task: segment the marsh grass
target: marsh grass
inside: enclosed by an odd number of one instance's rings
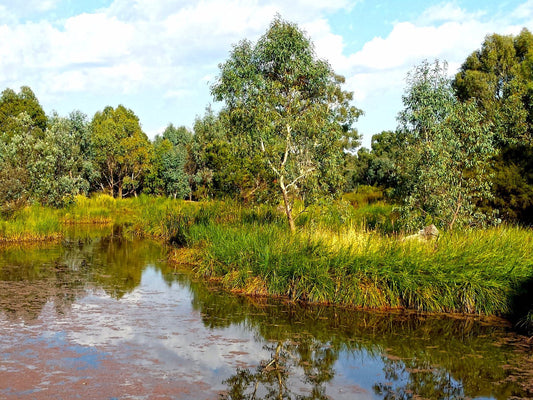
[[[0,242],[7,243],[24,242],[57,240],[61,237],[59,216],[57,211],[55,210],[34,205],[29,207],[23,208],[19,210],[7,220],[0,219]]]
[[[66,225],[91,224],[122,227],[125,234],[158,238],[186,248],[194,255],[195,273],[220,281],[228,289],[254,295],[284,296],[293,300],[376,309],[404,308],[432,312],[455,312],[492,315],[512,315],[526,327],[533,328],[533,302],[530,287],[533,280],[533,231],[511,226],[444,233],[435,241],[425,242],[404,240],[401,234],[390,233],[394,218],[391,206],[381,204],[379,200],[362,207],[354,207],[347,202],[319,205],[307,208],[299,205],[298,230],[294,235],[288,231],[283,213],[278,208],[266,206],[246,206],[230,201],[191,202],[144,196],[131,199],[119,200],[102,194],[90,198],[78,197],[73,205],[60,210],[37,206],[23,208],[7,220],[0,220],[0,243],[54,240],[60,239]],[[179,262],[180,252],[175,252],[175,261]]]
[[[201,252],[201,262],[197,269],[198,273],[212,277],[222,277],[223,284],[230,289],[247,293],[267,294],[318,303],[329,303],[368,308],[405,308],[431,312],[456,312],[492,315],[507,315],[511,313],[512,301],[525,281],[533,277],[533,234],[526,229],[503,227],[441,235],[438,241],[430,242],[406,241],[398,236],[386,236],[374,231],[365,231],[353,226],[334,231],[319,227],[292,235],[280,224],[241,224],[228,225],[210,224],[199,226],[193,225],[190,229],[189,243]]]

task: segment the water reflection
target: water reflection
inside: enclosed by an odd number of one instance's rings
[[[0,309],[12,320],[20,319],[26,322],[36,319],[40,314],[43,307],[49,302],[53,302],[57,312],[62,315],[69,311],[75,301],[92,290],[103,290],[113,298],[119,299],[139,286],[143,271],[149,264],[158,265],[167,265],[161,261],[165,258],[163,249],[150,241],[129,241],[119,237],[109,236],[99,239],[88,238],[64,241],[62,246],[44,244],[29,246],[12,246],[0,250]]]
[[[366,398],[407,399],[419,397],[425,398],[530,398],[533,394],[533,364],[532,347],[522,337],[509,333],[501,321],[483,321],[473,317],[468,318],[444,316],[418,316],[412,313],[384,313],[349,310],[330,307],[310,306],[221,295],[196,283],[194,290],[193,306],[201,311],[205,325],[212,328],[244,323],[262,339],[275,344],[269,347],[271,356],[259,361],[256,367],[236,370],[235,374],[225,381],[228,388],[220,397],[224,399],[278,399]],[[360,362],[361,366],[354,372],[353,365]]]
[[[104,394],[124,395],[130,386],[116,384],[115,380],[142,382],[143,390],[132,386],[132,393],[139,395],[164,387],[171,398],[265,399],[333,399],[490,398],[529,398],[533,396],[532,354],[530,345],[520,337],[507,332],[505,326],[472,318],[422,317],[409,313],[373,313],[328,307],[313,307],[273,300],[253,299],[228,295],[216,288],[191,279],[188,273],[178,271],[165,264],[165,250],[151,241],[129,241],[110,235],[104,238],[85,237],[67,241],[61,246],[11,247],[0,252],[0,345],[0,381],[24,374],[23,363],[51,376],[58,373],[55,368],[75,375],[80,362],[96,376],[98,371],[104,375],[92,386],[101,395],[106,374],[112,378]],[[64,349],[74,353],[57,360],[43,349]],[[45,365],[37,364],[32,352],[51,362]],[[187,393],[177,392],[185,383],[194,384]],[[12,386],[8,394],[21,395]],[[12,371],[5,366],[18,364]],[[33,387],[40,388],[37,377]]]

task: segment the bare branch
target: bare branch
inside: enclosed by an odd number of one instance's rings
[[[287,185],[286,186],[287,189],[292,186],[295,186],[298,181],[308,176],[308,174],[314,171],[315,169],[316,168],[312,167],[303,172],[301,175],[296,178],[290,183]]]

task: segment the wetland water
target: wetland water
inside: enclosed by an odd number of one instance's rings
[[[502,399],[533,397],[533,361],[530,344],[522,337],[511,333],[501,324],[441,316],[416,317],[412,314],[371,313],[327,307],[307,307],[274,300],[252,300],[227,294],[190,278],[188,274],[166,265],[164,248],[150,241],[128,241],[110,237],[70,241],[59,245],[0,248],[0,398],[13,399],[85,398],[106,399],[356,399],[465,398]]]

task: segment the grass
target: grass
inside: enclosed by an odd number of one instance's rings
[[[34,205],[23,209],[16,212],[10,219],[6,220],[0,218],[0,243],[7,243],[45,241],[56,240],[61,237],[60,230],[60,222],[58,214],[55,210]]]
[[[191,230],[192,245],[197,244],[201,261],[197,272],[212,277],[223,277],[223,284],[229,288],[250,293],[249,284],[269,294],[287,296],[291,299],[322,303],[331,303],[370,308],[406,308],[435,312],[461,312],[481,314],[507,314],[511,312],[512,298],[518,293],[521,283],[533,277],[533,245],[531,233],[517,228],[503,228],[460,234],[444,235],[437,243],[405,242],[397,238],[362,232],[351,228],[335,233],[321,230],[290,235],[280,226],[236,226],[204,225]],[[259,278],[264,284],[258,285]],[[517,238],[525,239],[517,242]]]
[[[309,302],[379,309],[405,308],[428,312],[461,313],[517,317],[525,327],[533,328],[531,321],[533,302],[528,285],[533,279],[533,232],[527,229],[508,226],[441,234],[437,242],[404,241],[401,235],[388,235],[364,226],[357,212],[326,214],[323,219],[317,210],[311,210],[300,225],[298,233],[290,234],[286,228],[282,216],[273,217],[269,223],[246,219],[246,213],[235,209],[236,218],[231,222],[212,221],[208,223],[192,224],[187,229],[187,244],[197,251],[197,274],[221,281],[227,289],[248,294],[279,296]]]
[[[59,239],[66,226],[77,224],[120,225],[127,235],[156,237],[187,249],[189,263],[191,251],[195,254],[195,271],[199,275],[218,280],[228,289],[252,295],[285,296],[293,300],[379,309],[404,308],[430,312],[456,312],[476,314],[513,316],[529,329],[533,328],[533,301],[530,287],[533,281],[533,232],[528,229],[506,226],[481,230],[469,230],[443,234],[434,242],[404,241],[401,235],[391,234],[395,223],[391,208],[379,199],[363,206],[342,202],[305,208],[296,204],[298,231],[295,235],[288,231],[283,213],[274,207],[264,206],[247,207],[231,201],[190,202],[144,196],[119,201],[103,194],[91,198],[78,197],[74,205],[60,210],[32,206],[21,210],[8,220],[0,220],[0,242],[19,242]],[[179,262],[180,252],[175,252],[175,259]]]

